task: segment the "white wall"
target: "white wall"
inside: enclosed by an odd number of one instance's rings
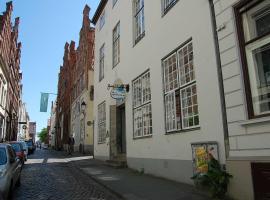
[[[161,2],[154,0],[147,0],[144,7],[145,11],[145,37],[137,44],[133,48],[132,1],[118,1],[112,10],[112,1],[108,1],[105,10],[106,14],[105,24],[101,31],[97,23],[95,42],[95,101],[94,105],[95,117],[95,156],[109,156],[109,146],[106,144],[97,144],[98,135],[97,112],[98,105],[106,100],[106,122],[107,130],[110,131],[109,116],[109,106],[115,104],[115,100],[110,97],[110,93],[107,89],[107,84],[113,84],[116,79],[121,79],[123,83],[130,85],[130,91],[127,95],[126,100],[126,124],[127,158],[147,158],[162,159],[185,160],[191,161],[192,157],[191,147],[191,143],[195,142],[210,141],[217,141],[219,144],[220,155],[222,163],[225,163],[224,148],[224,143],[221,113],[221,109],[219,97],[216,61],[212,32],[209,5],[208,0],[201,0],[197,1],[183,0],[179,1],[166,15],[162,17],[161,10]],[[167,55],[186,41],[192,37],[193,44],[195,72],[198,94],[198,98],[200,121],[200,129],[197,130],[165,135],[163,91],[161,59]],[[150,69],[151,82],[153,135],[151,138],[137,139],[133,140],[132,91],[132,80],[148,69]],[[116,67],[112,69],[112,30],[120,19],[120,62]],[[99,83],[99,49],[105,41],[105,78]]]

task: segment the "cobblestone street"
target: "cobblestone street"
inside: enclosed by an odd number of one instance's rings
[[[36,150],[35,153],[29,156],[27,161],[23,168],[21,176],[21,186],[16,188],[13,194],[13,199],[16,200],[36,199],[41,200],[55,199],[60,200],[60,199],[69,200],[112,200],[121,199],[97,183],[81,170],[76,165],[74,161],[88,158],[90,157],[78,157],[64,156],[63,152],[59,152],[48,150]]]

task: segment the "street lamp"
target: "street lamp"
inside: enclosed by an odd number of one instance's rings
[[[85,114],[86,104],[84,101],[81,103],[81,109],[83,114]]]

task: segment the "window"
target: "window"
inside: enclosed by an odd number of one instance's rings
[[[249,112],[249,117],[252,118],[258,116],[266,115],[270,114],[270,2],[266,0],[262,1],[251,1],[250,4],[242,6],[236,9],[237,19],[240,25],[238,26],[240,42],[240,47],[242,55],[243,65],[243,73],[245,78],[245,82],[248,108]],[[256,3],[252,5],[251,3]]]
[[[166,131],[169,132],[184,129],[194,128],[199,126],[199,119],[197,97],[197,92],[195,76],[194,68],[193,63],[193,48],[192,41],[189,41],[171,55],[163,60],[163,68],[164,90],[165,116],[165,123]]]
[[[119,0],[113,0],[113,8],[114,6],[117,2]]]
[[[162,6],[163,14],[165,14],[175,5],[178,0],[162,0]]]
[[[99,51],[99,81],[101,81],[104,77],[104,59],[105,55],[104,52],[105,44],[103,44]]]
[[[105,10],[104,10],[100,17],[99,22],[99,29],[101,30],[105,23]]]
[[[118,22],[118,23],[113,30],[113,67],[115,67],[120,61],[120,22]]]
[[[134,19],[134,37],[135,43],[134,41],[135,45],[140,39],[144,37],[145,32],[144,21],[144,0],[135,0],[133,1]]]
[[[3,107],[4,99],[4,86],[2,86],[2,90],[0,91],[2,91],[1,96],[1,104]]]
[[[98,107],[98,143],[104,143],[106,138],[106,105],[104,101],[103,103],[99,104]]]
[[[133,116],[134,134],[134,138],[136,138],[148,136],[152,135],[152,118],[151,103],[151,99],[150,78],[150,72],[148,71],[133,81],[132,86],[133,84]]]

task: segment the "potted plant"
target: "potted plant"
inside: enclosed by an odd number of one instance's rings
[[[203,187],[203,188],[206,187],[210,191],[212,198],[217,199],[224,199],[226,195],[230,179],[233,176],[224,170],[223,170],[219,162],[210,154],[209,153],[208,170],[208,171],[204,173],[199,172],[194,175],[194,176],[190,178],[192,179],[196,182],[195,183]]]

